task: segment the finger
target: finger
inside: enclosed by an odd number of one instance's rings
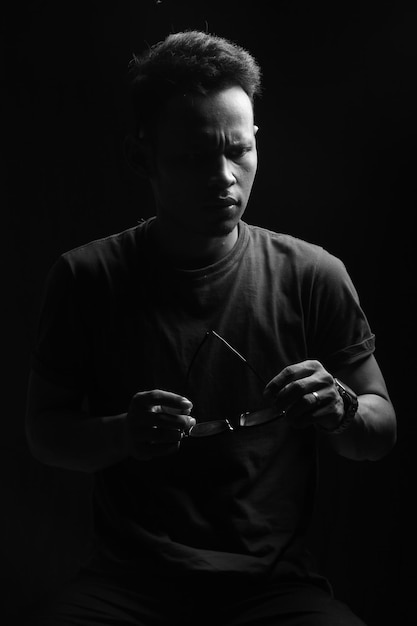
[[[293,404],[301,401],[310,394],[319,390],[321,394],[334,387],[334,381],[332,375],[317,361],[307,361],[287,369],[291,370],[285,373],[285,377],[281,378],[281,388],[272,395],[272,400],[277,407],[288,410]],[[276,379],[273,379],[269,385],[269,397],[271,402],[271,394],[276,387]],[[303,401],[305,405],[309,408],[309,399]],[[310,401],[314,403],[314,394]],[[284,387],[282,382],[283,378],[285,382]]]
[[[335,410],[335,404],[333,395],[327,388],[326,390],[310,392],[304,395],[291,405],[286,412],[286,418],[293,427],[298,428],[303,428],[334,414]]]
[[[191,427],[195,425],[196,420],[192,416],[178,413],[166,412],[166,407],[157,405],[145,413],[141,421],[143,425],[148,427],[157,426],[161,427],[165,426],[169,428],[176,428],[188,432]]]
[[[151,407],[158,406],[165,406],[172,410],[177,410],[185,414],[191,410],[193,406],[192,402],[187,398],[171,392],[155,389],[155,390],[139,392],[134,395],[132,399],[133,405],[139,409],[145,409],[149,410]]]
[[[179,407],[181,408],[175,407],[171,407],[166,405],[162,405],[158,404],[159,405],[153,405],[149,410],[156,413],[163,413],[173,415],[182,415],[180,414],[189,415],[192,408],[192,404],[189,408]]]
[[[161,390],[153,390],[149,392],[145,392],[147,401],[149,407],[156,406],[160,406],[165,408],[165,412],[172,412],[185,413],[190,412],[193,406],[192,402],[187,398],[178,394]]]
[[[292,382],[311,376],[322,370],[325,371],[321,363],[315,360],[307,360],[302,362],[290,365],[286,367],[266,385],[264,392],[266,396],[272,399],[276,399]]]
[[[151,390],[153,391],[138,392],[132,398],[129,407],[129,416],[133,419],[140,418],[141,422],[151,425],[160,421],[160,418],[156,419],[156,415],[164,415],[165,420],[167,415],[171,415],[174,421],[176,418],[181,427],[185,428],[189,428],[189,417],[193,404],[186,398],[173,393],[159,390]]]

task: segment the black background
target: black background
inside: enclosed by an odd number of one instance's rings
[[[123,157],[123,141],[132,124],[128,90],[128,64],[133,52],[139,52],[174,31],[195,27],[231,38],[250,50],[263,66],[264,94],[257,107],[259,170],[245,220],[316,242],[343,259],[353,279],[377,340],[376,356],[384,372],[398,414],[399,434],[397,446],[388,457],[376,463],[355,463],[327,455],[323,456],[322,486],[312,540],[322,571],[330,577],[337,595],[346,601],[370,624],[414,624],[416,539],[414,438],[416,433],[415,280],[414,252],[417,10],[397,2],[219,2],[131,1],[127,3],[24,1],[2,10],[5,59],[3,85],[6,188],[2,213],[6,220],[2,243],[3,294],[3,400],[1,450],[1,563],[2,612],[14,617],[71,576],[89,547],[89,476],[42,467],[28,455],[23,426],[30,353],[46,270],[61,252],[87,241],[134,225],[139,218],[154,214],[147,183],[136,178]]]

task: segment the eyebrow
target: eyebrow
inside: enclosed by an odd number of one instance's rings
[[[193,137],[190,143],[190,147],[193,149],[200,149],[210,151],[216,151],[220,149],[251,147],[253,143],[253,137],[246,136],[237,138],[230,140],[227,139],[223,147],[223,142],[219,143],[215,137],[209,137],[206,135],[201,135],[198,137]]]

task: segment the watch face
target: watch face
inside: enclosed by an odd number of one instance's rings
[[[344,414],[337,428],[332,430],[330,434],[337,435],[344,432],[353,423],[358,407],[358,401],[357,394],[342,382],[335,378],[335,383],[338,391],[343,401],[344,409]]]
[[[357,396],[353,390],[352,390],[346,385],[337,379],[335,379],[336,386],[343,400],[346,412],[356,412],[358,405],[358,401]]]

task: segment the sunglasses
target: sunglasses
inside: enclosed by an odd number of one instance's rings
[[[257,426],[284,417],[285,411],[278,412],[276,408],[272,407],[268,407],[256,411],[244,412],[233,419],[227,418],[202,422],[198,422],[186,433],[184,433],[184,437],[197,438],[211,436],[230,431],[234,431],[241,428]],[[261,383],[264,388],[267,383],[243,355],[214,330],[208,330],[193,356],[189,366],[186,378],[186,388],[188,388],[190,373],[197,357],[203,346],[209,337],[213,337],[218,340],[233,354],[251,370]]]

